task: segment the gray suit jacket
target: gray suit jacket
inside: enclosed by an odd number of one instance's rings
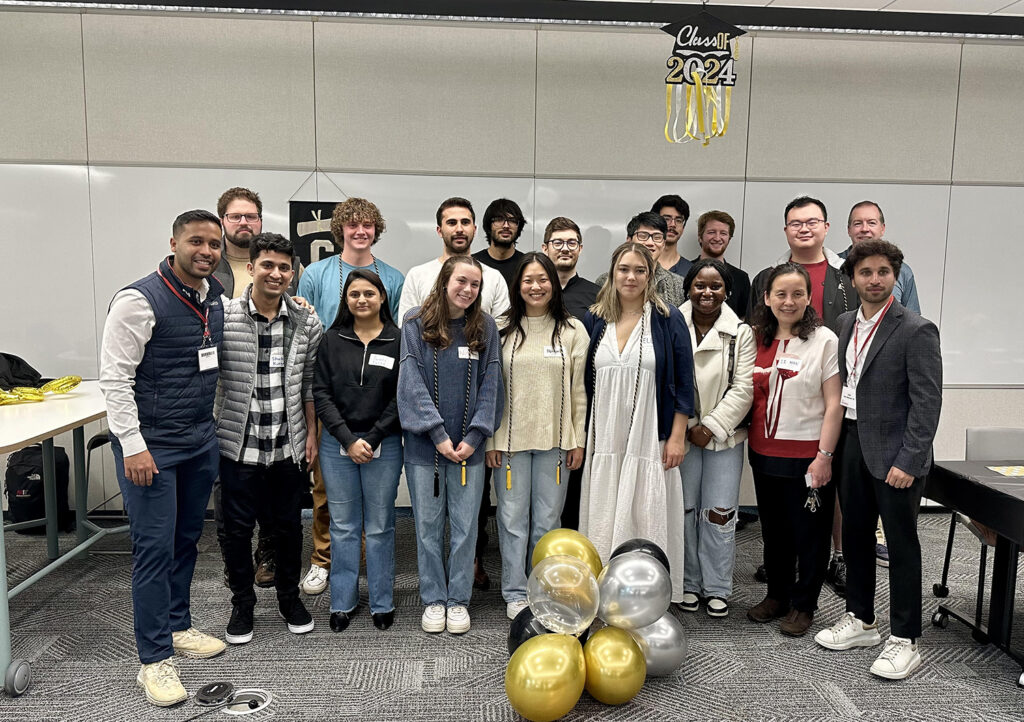
[[[915,477],[923,477],[929,472],[932,462],[932,445],[940,415],[942,392],[942,364],[938,329],[931,321],[907,310],[895,300],[877,330],[859,372],[857,391],[857,428],[865,464],[873,477],[884,479],[892,465]],[[856,319],[856,310],[840,315],[839,349],[840,379],[845,386],[847,378],[846,355]]]

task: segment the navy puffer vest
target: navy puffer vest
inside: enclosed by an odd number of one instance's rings
[[[127,287],[142,292],[153,309],[156,321],[152,336],[136,371],[134,391],[142,435],[148,446],[179,448],[199,448],[215,437],[213,408],[218,378],[218,368],[200,372],[198,364],[198,350],[202,346],[204,326],[198,315],[171,291],[159,274],[155,272]],[[200,304],[197,293],[180,282],[172,270],[169,257],[160,263],[160,271],[176,290],[202,312],[209,311],[210,342],[220,350],[223,334],[222,284],[212,276],[207,279],[210,285],[205,302]]]

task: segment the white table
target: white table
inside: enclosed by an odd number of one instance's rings
[[[10,696],[18,696],[27,689],[31,681],[31,671],[27,660],[11,660],[11,640],[9,610],[9,600],[71,559],[86,550],[101,538],[109,534],[126,531],[127,527],[101,528],[87,520],[88,481],[85,471],[84,424],[106,417],[106,407],[97,381],[86,381],[67,394],[47,394],[44,402],[0,406],[0,453],[14,452],[37,442],[42,442],[44,494],[46,517],[47,552],[50,563],[8,592],[6,554],[4,535],[0,533],[0,674],[4,674],[4,687]],[[78,544],[63,555],[59,555],[56,480],[53,437],[69,430],[73,432],[73,445],[76,513]],[[39,521],[5,526],[5,530],[40,524]]]

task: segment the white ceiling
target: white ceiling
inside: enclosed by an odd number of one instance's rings
[[[716,5],[723,5],[765,7],[780,7],[847,10],[878,10],[894,12],[920,12],[953,13],[1005,16],[1024,16],[1024,0],[709,0],[709,11]],[[692,4],[694,0],[627,0],[637,2],[660,2],[664,3],[683,2]]]

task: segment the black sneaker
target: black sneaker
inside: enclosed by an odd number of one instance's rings
[[[832,558],[826,573],[826,580],[830,585],[838,596],[845,597],[846,593],[846,565],[842,556]]]
[[[231,644],[244,644],[250,642],[253,636],[253,606],[234,605],[232,612],[226,631],[225,640]]]
[[[279,602],[279,609],[281,617],[286,621],[289,631],[295,634],[304,634],[314,630],[314,620],[304,605],[297,596],[293,599]]]

